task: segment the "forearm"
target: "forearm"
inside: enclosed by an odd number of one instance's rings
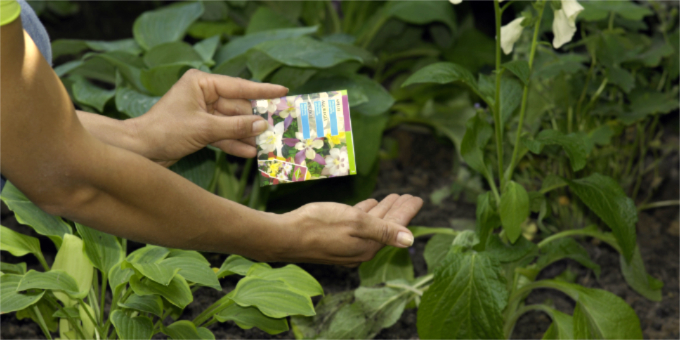
[[[137,127],[133,119],[119,120],[100,115],[78,110],[75,110],[77,116],[84,128],[92,135],[104,143],[110,145],[130,151],[140,155],[145,156],[147,152],[143,144],[138,137]]]

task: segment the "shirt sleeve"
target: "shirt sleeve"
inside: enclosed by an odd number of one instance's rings
[[[16,0],[0,0],[0,26],[3,26],[7,24],[12,22],[19,17],[21,10],[20,6]]]

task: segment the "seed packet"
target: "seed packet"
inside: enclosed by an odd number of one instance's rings
[[[319,179],[352,175],[356,175],[356,169],[347,91],[341,90],[310,94],[296,95],[273,99],[251,100],[253,112],[269,122],[268,130],[256,137],[258,168],[261,186],[273,185]]]

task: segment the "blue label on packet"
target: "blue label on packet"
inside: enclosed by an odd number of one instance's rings
[[[316,123],[317,137],[324,137],[323,119],[322,106],[322,102],[318,100],[314,102],[314,109],[315,119]]]
[[[330,120],[331,134],[332,136],[336,136],[339,134],[337,125],[336,108],[335,100],[331,99],[329,100],[328,101],[328,105],[330,113]]]
[[[303,139],[307,139],[311,138],[310,134],[309,117],[308,107],[308,103],[304,102],[300,102],[300,113],[301,117],[302,127]]]

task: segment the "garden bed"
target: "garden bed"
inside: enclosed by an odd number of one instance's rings
[[[678,306],[680,294],[678,278],[679,272],[678,207],[648,210],[640,214],[638,225],[638,239],[642,256],[649,274],[664,281],[663,300],[659,302],[649,301],[632,290],[626,283],[619,269],[619,254],[607,245],[584,239],[581,243],[588,251],[593,260],[603,268],[600,279],[596,280],[592,272],[572,261],[559,261],[543,271],[539,278],[556,276],[568,267],[577,274],[577,283],[587,287],[602,288],[618,295],[632,306],[640,319],[644,338],[677,338],[680,334],[678,321],[680,314]],[[440,142],[427,132],[411,131],[397,129],[386,135],[399,141],[400,153],[396,159],[382,160],[377,187],[372,196],[378,200],[390,193],[409,194],[425,199],[425,205],[411,225],[434,226],[450,226],[453,220],[456,226],[465,225],[461,221],[474,219],[475,214],[474,205],[458,200],[446,199],[439,205],[435,205],[428,199],[432,192],[450,184],[453,158],[453,150],[450,143]],[[359,277],[356,269],[332,266],[304,264],[300,265],[319,281],[327,294],[353,289],[359,286]],[[30,320],[19,320],[13,314],[0,316],[1,338],[24,339],[44,338],[37,324]],[[545,314],[531,311],[520,318],[512,338],[541,338],[551,321]],[[272,336],[257,329],[243,330],[231,323],[214,324],[210,328],[218,339],[241,338],[293,338],[292,331]],[[678,189],[678,156],[674,155],[661,166],[662,176],[666,182],[656,196],[657,200],[676,199],[680,196]],[[407,310],[395,325],[379,333],[375,338],[394,339],[417,338],[415,310]],[[571,313],[574,307],[573,301],[560,293],[550,290],[538,290],[529,296],[526,303],[541,303],[549,300],[561,311]],[[194,302],[187,307],[183,318],[194,317],[225,293],[202,287],[195,295]],[[427,270],[422,255],[427,239],[418,238],[411,252],[416,276],[425,275]],[[31,228],[18,225],[12,213],[2,204],[2,225],[30,235],[37,236]],[[41,245],[48,263],[53,261],[55,250],[52,243],[42,241]],[[234,288],[238,280],[236,277],[227,277],[221,281],[226,292]],[[206,256],[215,266],[219,266],[226,256],[217,254]],[[2,262],[20,262],[18,258],[2,253]],[[665,142],[677,144],[678,140],[677,135],[666,138]],[[39,263],[28,263],[28,268],[39,269]],[[130,244],[133,249],[141,244]],[[33,260],[28,257],[20,260]]]

